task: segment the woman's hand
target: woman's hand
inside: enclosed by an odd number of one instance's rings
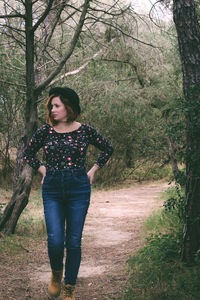
[[[38,171],[42,176],[41,184],[43,184],[44,178],[46,175],[46,167],[44,166],[40,166],[38,169]]]
[[[90,184],[92,184],[94,179],[95,173],[99,168],[99,166],[95,164],[87,173],[87,175],[90,181]]]

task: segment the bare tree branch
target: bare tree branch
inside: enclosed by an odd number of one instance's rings
[[[46,50],[50,42],[57,25],[60,19],[61,14],[64,9],[65,5],[64,1],[63,4],[60,6],[53,24],[52,25],[50,32],[46,35],[44,41],[42,41],[43,47],[41,47],[41,50],[39,54],[38,55],[39,58],[36,64],[36,67],[37,69],[40,64],[40,60],[44,54],[45,51],[48,51]]]
[[[15,37],[11,31],[11,34],[7,34],[9,33],[4,31],[3,34],[8,37],[13,39],[21,48],[24,52],[25,43],[24,43],[20,40]]]
[[[137,77],[132,78],[134,79],[137,79],[141,87],[144,88],[145,84],[145,83],[141,75],[138,71],[138,66],[127,59],[125,60],[112,59],[102,58],[102,61],[113,62],[122,63],[127,64],[131,66],[132,70],[134,70],[135,73]],[[132,77],[127,77],[130,78]],[[128,78],[127,80],[129,80]]]
[[[86,62],[81,66],[77,69],[66,73],[61,76],[60,77],[56,79],[51,82],[51,85],[60,80],[62,80],[62,79],[67,77],[68,76],[74,75],[79,73],[80,72],[84,69],[85,69],[88,64],[99,55],[101,54],[103,50],[102,49],[100,50],[93,55],[92,57],[88,58]]]
[[[32,5],[33,3],[33,5],[38,2],[38,0],[34,0],[36,1],[33,1]]]
[[[11,82],[4,80],[0,79],[0,82],[4,83],[4,84],[16,86],[23,87],[25,90],[26,86],[25,84],[20,84],[15,82]]]
[[[133,80],[137,80],[137,77],[133,76],[130,76],[130,77],[118,79],[116,80],[113,81],[115,82],[126,81]]]
[[[48,14],[51,9],[52,5],[54,0],[49,0],[48,6],[47,7],[43,14],[32,28],[32,31],[35,31],[44,20]]]
[[[112,82],[116,83],[122,81],[137,80],[137,77],[133,76],[128,77],[119,79],[118,79],[106,81],[101,81],[103,82],[99,81],[102,83],[105,83],[103,84],[108,83],[114,83]]]
[[[158,24],[154,21],[153,16],[152,18],[153,9],[155,9],[156,5],[160,3],[162,4],[160,5],[164,5],[164,1],[160,0],[158,0],[154,3],[153,3],[148,15],[149,15],[149,17],[153,24],[157,26],[159,29],[163,29],[163,26]],[[164,7],[167,8],[167,6]],[[161,8],[162,7],[158,8],[161,9]]]
[[[80,12],[81,12],[81,10],[83,6],[82,4],[80,7],[81,8],[77,8],[73,6],[68,4],[66,7],[73,8],[74,10],[75,11],[70,14],[68,12],[67,13],[65,9],[65,11],[68,15],[66,18],[59,23],[60,24],[64,23],[68,20],[73,17],[73,16],[77,11]]]
[[[129,10],[130,6],[129,4],[125,9],[121,9],[120,12],[115,13],[113,12],[109,12],[109,9],[108,11],[100,9],[96,9],[90,6],[90,9],[93,11],[98,12],[102,12],[104,14],[114,16],[112,17],[120,16]]]
[[[24,72],[19,68],[14,67],[16,66],[10,67],[9,68],[6,64],[6,66],[2,64],[0,64],[1,68],[1,69],[8,70],[12,72],[18,73],[17,72],[21,75],[21,74],[25,75],[25,72]],[[10,75],[10,72],[9,73]]]
[[[60,62],[57,68],[50,74],[48,78],[44,81],[37,87],[36,86],[35,92],[37,93],[44,89],[44,88],[50,84],[50,83],[59,73],[63,67],[64,65],[71,55],[75,47],[79,37],[82,30],[83,24],[84,26],[85,17],[87,13],[89,5],[90,0],[85,0],[81,16],[80,17],[79,22],[77,26],[76,30],[70,44],[70,46],[64,57]]]
[[[160,48],[150,43],[147,43],[130,35],[123,31],[122,29],[115,25],[104,20],[100,20],[97,22],[101,22],[101,23],[109,26],[115,29],[123,34],[123,36],[125,36],[142,44],[155,48],[159,49]],[[91,17],[86,18],[89,19],[95,20],[97,19],[93,16]]]
[[[19,13],[17,14],[10,15],[12,14],[4,15],[0,15],[1,20],[3,18],[7,18],[5,19],[10,18],[21,18],[25,19],[25,15],[23,15]]]
[[[19,32],[25,33],[25,30],[24,30],[17,28],[14,27],[7,24],[3,24],[2,26],[0,25],[2,27],[4,28],[5,27],[9,29],[15,31],[13,32],[21,33]]]
[[[103,15],[111,15],[110,11],[117,5],[119,1],[115,1],[117,2],[113,2],[115,3],[109,7],[110,8],[106,10],[108,11],[102,10],[98,10],[102,12],[101,16],[97,17],[98,16],[94,16],[94,14],[90,14],[95,18],[96,18],[95,22],[92,24],[93,26],[100,21],[100,23],[103,17]],[[119,15],[116,16],[123,15],[124,12],[130,8],[130,6],[128,6],[124,11],[122,14],[121,11]],[[97,11],[97,9],[94,9],[96,8],[90,6],[91,11]],[[121,7],[120,10],[122,11]],[[97,3],[98,5],[98,0]],[[115,15],[112,15],[112,17],[113,16]]]
[[[12,11],[12,12],[16,13],[14,14],[13,15],[17,15],[17,17],[22,16],[20,17],[25,18],[25,15],[20,14],[12,5],[11,6],[7,0],[6,2],[6,6],[8,6]],[[10,15],[12,15],[12,14],[13,13],[7,14],[7,13],[5,14],[9,16]],[[7,9],[4,7],[5,13]],[[24,6],[24,3],[25,2],[21,1],[23,4]]]

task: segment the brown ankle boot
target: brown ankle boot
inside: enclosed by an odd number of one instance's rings
[[[51,275],[51,280],[48,288],[48,292],[50,296],[56,297],[60,295],[61,288],[61,284],[63,272],[63,270],[52,270]]]
[[[63,285],[63,300],[75,300],[74,291],[75,293],[75,287],[74,285],[66,284],[68,285]]]

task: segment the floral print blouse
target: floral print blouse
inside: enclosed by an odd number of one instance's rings
[[[106,139],[95,129],[89,125],[84,122],[78,129],[70,132],[64,133],[60,133],[56,132],[52,126],[48,124],[46,124],[39,128],[35,133],[28,144],[24,152],[24,159],[33,169],[37,170],[43,163],[36,158],[36,154],[40,148],[43,148],[45,154],[46,166],[47,170],[53,169],[58,170],[68,168],[76,169],[81,168],[85,168],[86,152],[90,143],[102,151],[101,152],[96,162],[99,167],[102,167],[108,160],[113,152],[113,148],[110,142]]]

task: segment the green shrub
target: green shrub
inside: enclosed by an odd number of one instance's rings
[[[167,199],[165,201],[163,205],[165,210],[177,215],[182,223],[184,223],[185,217],[185,190],[181,186],[177,184],[177,185],[167,190],[166,195],[167,195]]]
[[[183,210],[184,204],[184,189],[181,189],[178,185],[167,190],[164,195],[165,199],[164,206],[164,210],[152,216],[145,222],[144,226],[147,230],[146,235],[147,237],[145,246],[132,257],[128,260],[129,272],[129,284],[125,289],[120,299],[129,300],[172,300],[195,300],[200,299],[200,289],[199,280],[200,276],[199,261],[199,252],[196,256],[196,266],[188,267],[180,261],[181,255],[181,249],[183,237],[183,218],[184,214]]]
[[[46,234],[46,227],[45,222],[43,217],[41,218],[31,218],[30,216],[27,218],[20,218],[20,219],[17,225],[16,232],[18,235],[25,236],[34,236],[39,237],[37,236],[44,237]]]
[[[0,203],[0,219],[3,213],[3,209],[6,204],[7,203]]]

